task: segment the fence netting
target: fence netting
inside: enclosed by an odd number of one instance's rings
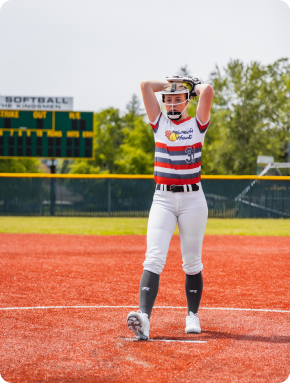
[[[0,177],[0,216],[102,216],[139,217],[148,216],[155,188],[155,183],[153,179],[64,178]],[[290,180],[281,180],[213,179],[203,179],[202,186],[207,200],[209,212],[209,217],[224,218],[290,218]]]

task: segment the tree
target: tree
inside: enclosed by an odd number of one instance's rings
[[[287,59],[281,59],[265,67],[257,62],[246,65],[239,60],[231,60],[226,67],[221,71],[217,65],[211,75],[209,81],[214,87],[215,93],[211,113],[211,122],[207,133],[202,156],[202,174],[255,174],[257,154],[272,155],[278,161],[285,161],[289,158],[290,146],[290,65]],[[71,172],[78,173],[112,173],[135,174],[152,174],[154,159],[154,139],[150,125],[146,122],[137,96],[133,95],[126,108],[126,113],[122,116],[118,109],[108,108],[96,114],[95,149],[95,161],[76,161],[71,167]],[[198,99],[191,101],[188,112],[193,118],[195,114]],[[179,74],[188,74],[188,69],[186,65],[180,69]]]
[[[133,124],[125,126],[123,131],[125,136],[123,143],[120,147],[119,158],[116,162],[119,172],[123,174],[153,174],[154,166],[154,155],[155,147],[153,134],[151,126],[145,122],[143,116],[135,116]]]
[[[178,75],[183,76],[185,76],[191,73],[188,72],[190,72],[186,63],[182,68],[181,66],[178,72]]]
[[[0,173],[38,173],[39,169],[40,161],[36,159],[1,159],[0,162]]]
[[[145,122],[143,112],[140,107],[140,103],[136,95],[134,93],[131,100],[127,105],[127,113],[124,115],[123,120],[124,127],[123,128],[123,142],[120,147],[119,156],[116,162],[118,168],[118,172],[124,174],[152,174],[154,169],[154,155],[155,147],[153,134],[151,126]]]
[[[131,99],[126,106],[127,114],[126,113],[125,118],[127,121],[129,117],[133,118],[137,116],[144,115],[143,113],[143,109],[141,109],[140,104],[140,102],[136,94],[133,94]]]
[[[124,135],[123,130],[123,122],[118,109],[109,108],[95,114],[95,135],[94,139],[95,143],[95,157],[93,161],[83,160],[76,161],[71,167],[71,173],[115,173],[117,170],[115,163],[117,157],[119,156],[120,146],[123,142]]]
[[[95,158],[93,161],[85,160],[79,160],[70,165],[70,172],[83,174],[96,173],[131,174],[152,174],[154,161],[154,140],[152,130],[149,124],[145,122],[143,113],[137,95],[133,95],[126,107],[126,112],[122,117],[119,109],[109,108],[95,114]]]
[[[266,67],[255,61],[248,66],[237,60],[230,61],[222,73],[218,66],[211,75],[210,80],[214,87],[215,93],[211,113],[211,122],[206,138],[202,158],[202,174],[254,174],[257,155],[262,154],[274,156],[277,161],[287,157],[289,141],[290,117],[289,113],[290,101],[290,67],[287,59],[281,59]],[[193,102],[188,111],[190,115],[195,116],[196,102]]]
[[[263,99],[267,98],[269,102],[265,111],[267,112],[266,116],[271,126],[271,140],[273,147],[273,156],[280,162],[285,162],[290,161],[290,117],[289,113],[290,107],[290,65],[287,59],[280,59],[267,67],[269,76],[267,80],[263,84],[262,89],[263,93],[262,95]]]

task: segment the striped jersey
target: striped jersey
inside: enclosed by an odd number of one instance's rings
[[[189,117],[181,122],[169,120],[161,113],[153,123],[150,122],[154,133],[155,143],[154,180],[158,184],[172,185],[173,184],[178,185],[195,184],[200,182],[201,176],[201,159],[202,147],[204,142],[205,134],[209,125],[209,121],[203,125],[198,119],[197,116],[194,118]]]

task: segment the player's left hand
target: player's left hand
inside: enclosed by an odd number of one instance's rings
[[[194,98],[197,97],[196,89],[196,85],[200,84],[202,83],[200,79],[196,77],[194,77],[190,75],[183,76],[173,75],[174,76],[170,76],[166,77],[166,79],[169,83],[174,82],[179,82],[183,83],[188,86],[188,87],[190,91],[190,95],[189,93],[190,98]]]
[[[196,88],[197,85],[202,83],[200,79],[199,78],[188,75],[183,77],[183,82],[189,85],[190,92],[189,96],[191,97],[189,98],[193,98],[197,97]]]

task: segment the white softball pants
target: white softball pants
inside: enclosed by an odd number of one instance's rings
[[[147,247],[146,258],[143,264],[145,270],[150,271],[160,275],[165,265],[170,242],[176,226],[177,221],[179,227],[183,265],[182,266],[185,273],[189,275],[193,275],[198,274],[203,268],[202,259],[202,249],[203,239],[207,221],[208,211],[206,200],[200,183],[199,186],[199,191],[195,191],[180,193],[174,193],[160,190],[156,190],[154,196],[149,216],[147,234]]]

